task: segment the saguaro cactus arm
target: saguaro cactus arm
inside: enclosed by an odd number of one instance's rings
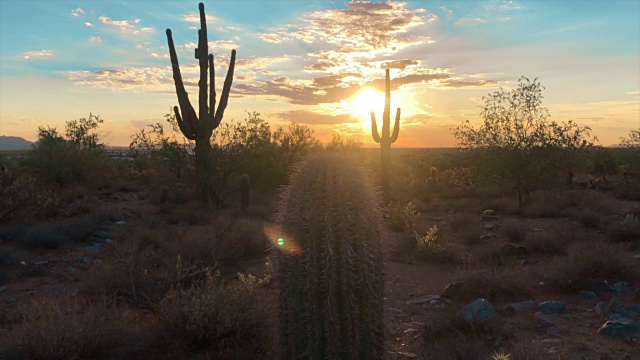
[[[398,106],[396,113],[395,125],[394,128],[392,136],[391,134],[390,142],[393,143],[397,140],[399,134],[400,124],[400,118],[401,110]]]
[[[172,66],[173,77],[178,98],[178,102],[183,115],[181,117],[178,106],[174,106],[174,110],[178,124],[185,137],[191,140],[195,140],[195,135],[196,131],[195,122],[197,118],[195,110],[191,105],[185,88],[183,82],[172,36],[171,30],[167,29],[166,31],[170,53],[170,57]]]
[[[374,140],[376,143],[380,143],[381,139],[379,134],[378,131],[375,114],[374,111],[371,111],[371,116],[372,132],[372,136]]]
[[[230,63],[223,87],[222,93],[215,116],[214,123],[214,128],[217,128],[222,119],[225,110],[227,106],[228,100],[233,78],[235,64],[236,54],[236,50],[232,50],[231,56]]]

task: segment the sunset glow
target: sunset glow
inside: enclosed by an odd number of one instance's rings
[[[572,120],[591,127],[602,145],[617,143],[619,137],[640,126],[640,69],[638,65],[640,42],[640,3],[636,1],[588,2],[589,6],[576,6],[574,1],[542,1],[490,0],[457,2],[389,1],[385,2],[275,1],[266,2],[246,0],[240,8],[235,1],[204,2],[208,12],[209,50],[215,56],[218,93],[222,87],[231,49],[237,49],[235,76],[224,121],[244,119],[245,111],[257,111],[275,128],[293,121],[310,126],[321,141],[329,141],[334,131],[373,146],[370,131],[370,110],[381,119],[384,102],[382,83],[385,69],[391,69],[392,109],[402,107],[401,127],[409,130],[394,144],[398,147],[455,146],[451,129],[465,120],[478,123],[482,97],[501,88],[511,89],[520,76],[537,77],[545,87],[543,105],[550,109],[552,121]],[[104,127],[109,145],[128,145],[131,135],[147,124],[161,122],[171,107],[177,105],[164,30],[172,28],[183,77],[192,101],[197,98],[198,67],[193,55],[197,39],[197,3],[156,1],[88,2],[81,5],[67,1],[31,1],[1,0],[0,5],[0,135],[20,136],[33,141],[39,124],[63,128],[65,121],[85,117],[91,112],[105,119]]]

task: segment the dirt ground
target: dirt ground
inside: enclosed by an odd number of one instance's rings
[[[447,254],[425,259],[415,255],[415,250],[398,250],[398,243],[411,241],[412,234],[406,230],[397,232],[389,230],[385,239],[385,315],[387,359],[487,359],[487,351],[511,353],[513,359],[640,359],[640,345],[638,338],[615,339],[598,335],[598,329],[606,322],[605,315],[597,315],[593,308],[599,302],[609,303],[613,297],[622,304],[640,304],[636,292],[640,286],[637,281],[629,283],[630,292],[622,294],[598,294],[598,300],[583,300],[577,294],[558,291],[546,285],[560,264],[575,261],[570,255],[589,244],[608,243],[606,227],[598,226],[586,227],[569,214],[552,217],[528,217],[496,211],[498,217],[485,223],[479,210],[485,207],[481,200],[469,199],[474,205],[466,208],[457,201],[440,200],[438,206],[420,204],[415,225],[419,234],[435,224],[439,227]],[[0,292],[0,337],[5,339],[10,333],[9,321],[12,311],[29,300],[51,297],[69,299],[80,296],[91,269],[102,266],[106,250],[113,245],[111,237],[123,227],[163,216],[156,203],[134,191],[122,191],[99,197],[102,201],[96,210],[113,215],[95,233],[92,241],[83,245],[52,250],[24,250],[6,242],[1,246],[16,262],[2,265],[5,280]],[[461,298],[439,298],[434,302],[411,303],[417,298],[427,295],[442,295],[446,285],[465,279],[479,279],[483,277],[510,281],[518,285],[518,290],[490,300],[498,310],[499,319],[477,333],[451,332],[447,341],[430,340],[425,328],[443,337],[437,329],[452,320],[442,314],[456,314],[479,291],[471,290]],[[512,253],[505,243],[514,243],[506,229],[516,223],[525,238],[534,233],[567,230],[573,241],[553,252],[525,240],[523,253]],[[548,316],[560,332],[554,337],[538,326],[533,311],[511,312],[506,309],[510,302],[532,300],[539,302],[551,300],[566,301],[567,312]],[[608,202],[610,211],[600,214],[605,218],[640,211],[640,202],[615,200],[611,194],[597,194],[597,199]],[[264,258],[241,261],[229,272],[260,273]],[[640,256],[637,248],[623,247],[624,261],[632,268],[640,268]],[[268,196],[261,200],[263,208],[255,216],[265,222],[269,222],[268,209],[276,198]],[[455,213],[464,213],[467,217],[463,225],[453,225]],[[622,279],[606,278],[611,284]],[[235,213],[238,209],[230,208],[225,213]],[[491,289],[486,288],[486,294],[491,297]],[[446,349],[438,354],[443,345]]]

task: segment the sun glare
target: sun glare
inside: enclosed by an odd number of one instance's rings
[[[341,102],[343,109],[359,119],[364,129],[370,129],[371,124],[370,119],[370,114],[372,110],[375,112],[376,118],[380,125],[382,120],[382,113],[384,109],[384,105],[385,97],[384,93],[372,88],[364,88],[349,99]],[[391,97],[391,117],[394,118],[395,114],[395,109],[398,107],[402,107],[400,95],[397,91],[393,91]],[[403,114],[407,114],[405,108],[403,108]]]

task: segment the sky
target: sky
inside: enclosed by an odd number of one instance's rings
[[[367,146],[372,144],[369,110],[373,109],[380,120],[384,105],[383,82],[386,67],[391,69],[392,107],[402,107],[400,135],[394,147],[439,147],[456,145],[451,129],[468,119],[474,126],[481,123],[479,106],[485,94],[515,88],[519,77],[538,78],[545,88],[543,105],[549,109],[553,121],[575,120],[578,124],[590,126],[602,145],[615,144],[632,129],[640,128],[640,0],[607,1],[505,1],[501,0],[376,2],[205,0],[210,52],[215,56],[216,92],[220,95],[232,48],[237,50],[235,75],[224,122],[244,120],[246,113],[256,111],[275,128],[293,122],[310,126],[321,141],[329,141],[334,133],[359,139]],[[47,125],[63,130],[66,121],[96,115],[106,120],[101,127],[105,142],[116,147],[130,144],[130,136],[149,124],[164,121],[164,117],[177,102],[171,70],[165,29],[171,28],[184,80],[193,106],[197,109],[198,64],[194,56],[199,25],[198,2],[145,0],[125,1],[0,0],[0,135],[18,136],[35,141],[38,126]]]

